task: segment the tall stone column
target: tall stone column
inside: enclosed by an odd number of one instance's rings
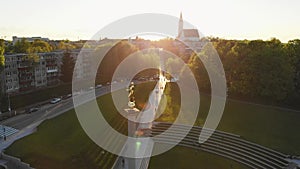
[[[139,124],[137,119],[140,112],[141,111],[136,108],[135,107],[134,88],[134,83],[132,82],[129,87],[128,90],[129,93],[128,98],[128,107],[125,111],[127,115],[128,123],[128,137],[134,137],[136,136],[136,132],[138,128]],[[133,158],[124,158],[124,169],[137,169],[138,167],[137,163],[137,159]],[[134,153],[138,150],[136,150],[136,146],[134,143],[130,142],[127,144],[133,144],[131,145],[127,145],[126,149],[127,149],[126,151],[133,153]]]
[[[128,122],[128,137],[133,137],[137,136],[135,134],[137,130],[139,124],[140,123],[136,122],[138,115],[141,112],[138,109],[134,108],[125,109],[125,110],[127,114]],[[136,163],[137,163],[136,159],[134,158],[124,158],[125,164],[125,169],[136,169],[137,167]],[[136,146],[133,142],[129,142],[127,143],[131,145],[127,145],[127,151],[131,153],[135,153],[137,150],[136,151]],[[130,150],[128,149],[129,147],[130,149]]]

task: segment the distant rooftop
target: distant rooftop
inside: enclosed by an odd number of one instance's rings
[[[185,38],[186,37],[198,37],[199,39],[199,34],[197,29],[183,29],[182,32]]]
[[[12,39],[13,45],[18,41],[22,41],[20,40],[25,39],[29,42],[33,42],[34,40],[38,40],[49,41],[49,38],[35,37],[21,37],[13,36]]]

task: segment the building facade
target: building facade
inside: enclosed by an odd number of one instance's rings
[[[5,67],[3,72],[4,76],[4,83],[3,87],[5,93],[13,93],[11,94],[22,92],[29,91],[34,89],[41,88],[58,84],[59,80],[60,64],[62,56],[62,52],[47,52],[49,53],[25,54],[17,54],[5,55]]]

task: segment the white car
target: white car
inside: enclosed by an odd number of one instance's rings
[[[97,84],[95,88],[97,89],[102,87],[102,85],[100,83],[98,86]]]
[[[53,104],[55,104],[61,101],[61,98],[53,98],[50,103]]]

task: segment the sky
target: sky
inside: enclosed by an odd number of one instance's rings
[[[160,13],[178,17],[181,11],[184,19],[195,26],[200,32],[206,36],[211,36],[229,39],[260,39],[267,40],[273,37],[277,38],[284,42],[294,39],[300,39],[300,0],[197,0],[132,0],[110,0],[106,1],[98,0],[85,0],[83,1],[69,0],[1,0],[0,9],[1,20],[0,25],[0,38],[11,40],[13,36],[37,36],[48,37],[51,39],[68,39],[73,40],[86,39],[90,39],[95,33],[108,24],[127,16],[144,13]]]

